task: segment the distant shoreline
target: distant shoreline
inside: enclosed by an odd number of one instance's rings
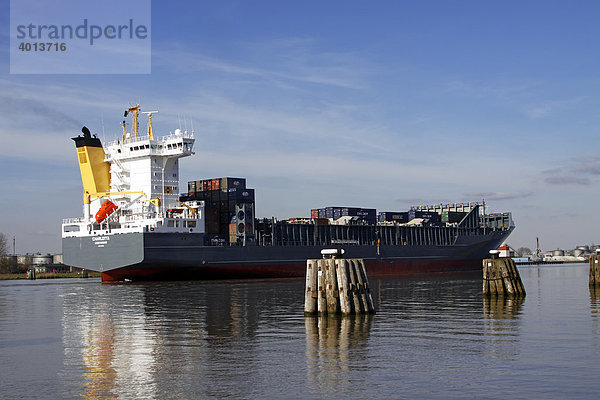
[[[72,278],[82,278],[81,273],[77,272],[54,273],[50,272],[51,273],[36,273],[36,279],[49,279]],[[23,280],[27,279],[26,273],[15,273],[11,274],[0,274],[0,280]],[[102,275],[98,272],[88,271],[88,278],[98,278]]]
[[[558,261],[532,261],[520,262],[518,261],[514,263],[517,265],[557,265],[562,264],[581,263],[588,263],[588,261],[579,261],[581,260],[575,261],[560,261],[556,260]]]

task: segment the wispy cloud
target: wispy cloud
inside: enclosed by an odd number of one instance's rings
[[[554,113],[561,110],[575,106],[586,99],[583,97],[576,97],[576,98],[557,100],[544,101],[540,101],[535,104],[523,106],[522,110],[525,115],[534,120],[543,118],[551,116]]]
[[[501,200],[509,200],[525,198],[532,196],[534,192],[475,192],[471,193],[465,193],[464,197],[467,202],[470,199]]]
[[[239,52],[253,53],[253,57],[247,57],[242,61],[227,60],[185,48],[180,45],[174,44],[153,50],[153,60],[155,65],[190,73],[198,72],[203,70],[227,75],[227,79],[235,79],[245,76],[252,77],[278,85],[288,85],[294,83],[321,85],[349,89],[365,89],[367,80],[363,76],[371,71],[366,60],[352,53],[342,53],[317,51],[312,40],[291,38],[287,40],[268,41],[259,43],[243,43],[239,45]],[[185,60],[185,62],[173,64],[173,60]]]
[[[565,165],[542,171],[543,181],[551,185],[589,185],[592,183],[592,179],[600,175],[600,157],[589,156],[589,157],[571,159],[563,164]]]
[[[544,182],[553,185],[590,185],[591,183],[590,179],[585,177],[565,176],[549,176],[544,178]]]

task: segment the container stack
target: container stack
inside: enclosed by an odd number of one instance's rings
[[[230,243],[238,241],[237,211],[244,211],[242,218],[244,220],[243,233],[251,236],[254,232],[254,216],[255,194],[254,189],[246,188],[246,178],[224,177],[218,178],[190,181],[188,183],[188,192],[184,200],[200,200],[205,202],[206,228],[206,233],[210,235],[218,235]]]
[[[448,223],[457,223],[461,222],[464,217],[468,214],[467,212],[451,211],[442,211],[440,217],[441,215],[441,222]]]
[[[409,222],[411,220],[413,220],[418,218],[422,219],[427,220],[432,223],[434,223],[439,222],[440,216],[441,215],[434,211],[424,211],[410,210],[408,213]]]
[[[377,220],[376,209],[351,207],[341,207],[332,206],[318,209],[311,209],[311,218],[316,219],[330,219],[337,220],[345,216],[355,217],[369,224],[375,225]]]
[[[379,212],[378,215],[378,222],[390,222],[405,223],[409,222],[408,216],[409,212]]]

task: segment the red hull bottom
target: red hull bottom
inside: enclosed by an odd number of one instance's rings
[[[168,267],[152,266],[134,266],[115,269],[102,273],[102,282],[109,282],[129,280],[134,281],[179,280],[247,279],[288,278],[305,277],[306,264],[302,264],[248,265],[181,267],[172,266]],[[369,261],[365,263],[369,277],[383,276],[388,277],[403,277],[426,276],[434,274],[481,271],[483,262],[479,259],[462,260],[430,261],[426,260],[404,261]]]

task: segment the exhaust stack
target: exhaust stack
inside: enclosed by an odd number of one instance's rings
[[[88,128],[84,126],[82,129],[83,136],[72,138],[76,143],[77,153],[83,187],[84,219],[89,220],[90,216],[89,207],[90,201],[90,197],[97,193],[110,191],[110,164],[104,161],[105,155],[100,139],[95,136],[92,136]]]

